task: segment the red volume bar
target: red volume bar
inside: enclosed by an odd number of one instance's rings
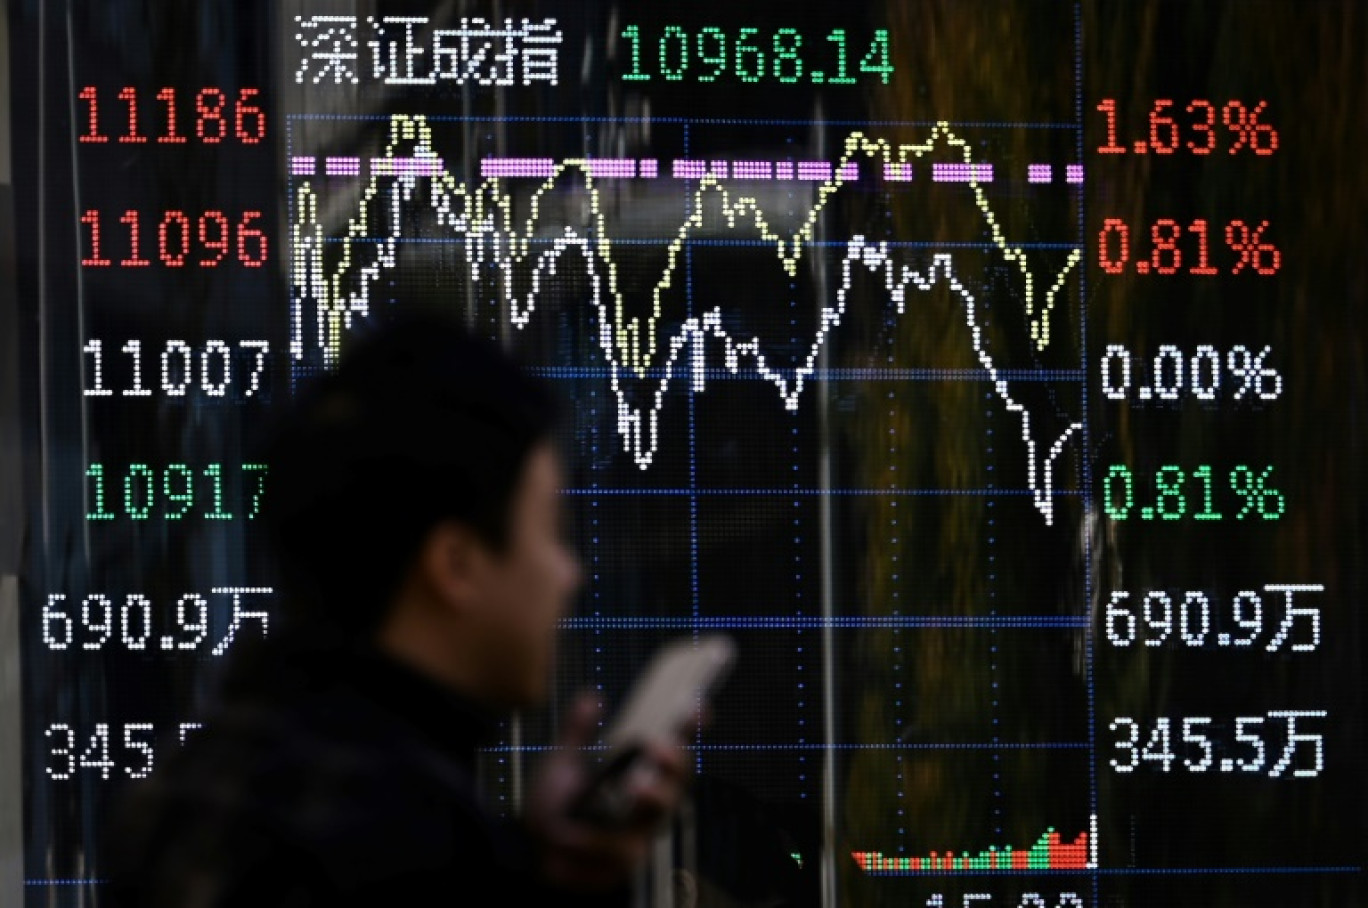
[[[864,872],[881,874],[938,871],[1002,870],[1026,871],[1043,870],[1081,870],[1089,868],[1089,832],[1081,832],[1072,843],[1064,843],[1055,829],[1051,826],[1029,850],[1015,850],[1009,845],[1002,849],[992,846],[975,856],[965,852],[958,856],[951,852],[943,854],[934,851],[924,857],[888,856],[878,851],[855,851],[851,855]]]

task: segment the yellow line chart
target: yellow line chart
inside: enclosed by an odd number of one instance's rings
[[[664,295],[673,285],[681,254],[693,233],[705,227],[706,210],[716,211],[728,230],[748,229],[773,246],[784,272],[795,276],[806,247],[814,242],[820,212],[845,183],[843,165],[863,159],[886,165],[907,163],[943,145],[957,150],[966,164],[973,164],[970,146],[940,122],[924,144],[896,146],[852,132],[833,177],[818,186],[815,201],[794,232],[785,237],[775,230],[755,197],[735,193],[710,174],[699,180],[689,214],[668,244],[665,269],[651,291],[652,311],[645,319],[628,314],[598,189],[585,159],[566,159],[532,192],[521,227],[513,213],[514,200],[496,177],[470,187],[447,172],[433,146],[431,130],[424,116],[394,115],[384,156],[375,161],[409,166],[376,167],[343,236],[341,257],[331,270],[324,263],[325,236],[318,218],[318,196],[307,180],[296,189],[292,237],[292,356],[303,358],[305,304],[311,300],[317,312],[317,343],[328,363],[334,360],[353,318],[369,315],[371,287],[396,263],[397,244],[406,231],[403,216],[426,182],[427,203],[441,226],[464,238],[466,259],[476,282],[485,264],[499,267],[511,324],[523,329],[535,312],[543,276],[554,276],[561,255],[578,250],[591,282],[592,301],[598,313],[599,341],[617,400],[617,421],[624,448],[642,469],[649,467],[659,446],[658,417],[676,368],[690,372],[695,393],[706,385],[705,344],[721,344],[726,369],[738,373],[744,359],[752,360],[759,375],[777,388],[787,410],[796,411],[805,382],[816,372],[822,346],[844,313],[854,274],[861,269],[881,277],[891,303],[903,314],[908,289],[927,291],[942,284],[960,297],[975,352],[1005,408],[1018,417],[1027,455],[1027,487],[1047,524],[1053,517],[1053,466],[1069,436],[1082,426],[1074,422],[1048,446],[1035,440],[1030,412],[1013,397],[983,341],[974,297],[954,273],[952,255],[940,253],[921,271],[893,263],[888,245],[856,236],[848,240],[835,306],[824,306],[805,363],[787,373],[770,365],[757,338],[736,339],[724,327],[720,307],[687,319],[663,342],[659,339]],[[1082,252],[1075,248],[1042,292],[1021,248],[1008,242],[979,182],[969,183],[995,250],[1020,273],[1032,343],[1041,351],[1050,344],[1050,314]],[[541,225],[542,201],[569,173],[581,176],[590,209],[590,237],[569,226],[550,234]],[[652,367],[661,373],[651,404],[642,408],[629,405],[623,379],[644,380]],[[522,300],[512,291],[514,267],[532,267],[531,288]],[[388,215],[377,243],[371,213]],[[709,193],[716,196],[717,206],[702,204]],[[361,248],[373,252],[369,261],[361,262]]]
[[[775,231],[755,197],[735,194],[710,173],[699,181],[689,215],[667,246],[667,264],[651,292],[651,313],[645,320],[627,313],[597,186],[585,159],[564,159],[533,193],[521,230],[515,224],[512,196],[504,191],[499,178],[489,178],[471,188],[440,167],[430,179],[432,206],[454,230],[472,237],[487,236],[504,242],[507,256],[513,263],[527,261],[539,229],[542,200],[568,172],[579,172],[588,193],[594,229],[594,250],[606,269],[609,293],[613,300],[615,360],[642,374],[653,365],[658,349],[657,337],[664,293],[673,286],[680,255],[691,234],[704,226],[705,194],[716,193],[721,214],[730,230],[747,220],[761,239],[774,244],[779,262],[788,275],[794,276],[807,246],[812,244],[819,214],[844,184],[843,166],[862,158],[885,165],[901,165],[934,151],[940,143],[957,150],[965,165],[974,164],[970,145],[952,132],[948,123],[939,122],[925,143],[896,146],[856,131],[845,138],[842,156],[830,179],[819,185],[815,202],[796,231],[786,237]],[[363,193],[356,216],[348,223],[341,260],[331,275],[323,274],[321,226],[317,222],[317,197],[309,181],[296,189],[296,217],[292,232],[296,285],[307,282],[314,291],[316,301],[337,319],[354,310],[368,287],[348,293],[342,286],[356,266],[354,251],[366,234],[369,211],[381,192],[381,177],[373,176]],[[1040,351],[1050,344],[1050,316],[1068,275],[1081,259],[1081,250],[1072,250],[1045,290],[1040,306],[1036,274],[1029,267],[1024,250],[1007,240],[978,180],[968,182],[993,244],[1006,262],[1015,266],[1023,282],[1025,312],[1033,342]],[[438,161],[426,116],[393,115],[384,158]],[[325,348],[334,356],[338,349],[340,325],[331,325]],[[400,176],[411,191],[417,176]]]

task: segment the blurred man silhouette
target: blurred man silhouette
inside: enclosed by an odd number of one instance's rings
[[[542,702],[554,658],[556,626],[580,580],[579,565],[560,535],[558,458],[550,440],[556,409],[548,392],[492,346],[472,339],[446,321],[421,318],[381,328],[345,354],[339,367],[301,395],[270,450],[266,508],[287,594],[270,640],[240,655],[204,727],[122,805],[110,842],[110,894],[117,905],[165,906],[607,904],[626,897],[631,871],[643,861],[658,822],[678,804],[685,764],[676,742],[656,742],[648,752],[658,772],[634,774],[632,817],[612,829],[575,819],[568,809],[588,778],[576,747],[590,742],[597,716],[591,701],[581,701],[564,723],[561,744],[541,765],[520,819],[500,819],[484,806],[475,786],[475,753],[507,711]]]

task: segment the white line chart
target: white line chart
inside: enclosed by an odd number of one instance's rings
[[[369,316],[372,292],[382,275],[396,267],[398,243],[404,239],[409,207],[426,203],[441,227],[461,239],[473,281],[493,267],[510,325],[523,330],[534,317],[544,281],[556,277],[563,256],[572,252],[586,275],[598,326],[598,343],[616,400],[616,429],[623,449],[643,471],[650,467],[661,445],[659,419],[673,381],[687,379],[694,394],[705,391],[708,362],[718,360],[734,375],[749,366],[776,390],[786,410],[796,412],[805,387],[817,372],[822,349],[843,320],[855,279],[879,281],[896,314],[906,315],[909,291],[927,292],[943,286],[959,299],[976,357],[1003,408],[1017,418],[1026,455],[1026,485],[1044,522],[1054,523],[1054,466],[1081,423],[1073,421],[1054,439],[1038,439],[1031,412],[1016,399],[983,339],[977,301],[956,272],[952,253],[937,253],[920,269],[895,261],[889,244],[854,235],[847,241],[834,301],[821,309],[815,334],[799,366],[782,370],[771,363],[757,337],[735,337],[726,327],[720,305],[685,319],[662,338],[663,296],[672,286],[690,234],[703,228],[707,211],[716,210],[728,230],[750,230],[774,247],[783,270],[793,277],[806,248],[813,243],[820,210],[853,174],[852,162],[868,159],[894,169],[941,146],[956,151],[973,174],[972,149],[941,122],[925,144],[896,146],[852,132],[830,180],[817,187],[815,203],[792,235],[776,232],[756,198],[734,192],[709,172],[699,182],[691,212],[667,247],[667,265],[653,289],[650,317],[629,316],[599,198],[587,160],[567,159],[533,192],[527,217],[520,225],[513,216],[513,199],[496,177],[468,186],[449,174],[433,146],[431,130],[424,116],[393,115],[385,156],[376,160],[356,213],[348,224],[340,260],[331,270],[324,261],[325,236],[318,218],[318,196],[308,180],[296,187],[291,260],[291,355],[297,361],[305,356],[305,313],[312,307],[317,324],[312,341],[331,363],[352,320]],[[1041,351],[1050,343],[1050,317],[1068,276],[1081,259],[1081,249],[1072,249],[1059,272],[1040,281],[1028,265],[1024,251],[1007,241],[979,182],[967,181],[995,249],[1021,278],[1031,341]],[[590,203],[592,230],[566,226],[549,234],[541,220],[541,200],[570,174],[581,176]],[[656,385],[642,406],[630,403],[626,385],[651,380]],[[530,268],[530,289],[521,296],[514,290],[514,268]],[[716,194],[715,209],[701,203],[707,194]],[[371,213],[380,215],[381,231],[376,237]]]

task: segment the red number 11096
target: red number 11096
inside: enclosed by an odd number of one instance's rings
[[[162,266],[175,268],[189,265],[210,268],[227,261],[253,268],[261,267],[268,257],[268,238],[259,223],[263,213],[258,210],[244,211],[235,221],[222,211],[210,210],[196,216],[177,210],[163,212],[156,230],[156,259]],[[120,267],[149,267],[154,261],[144,256],[141,213],[130,208],[118,220],[125,227],[127,256],[116,263]],[[89,255],[80,261],[86,267],[109,267],[116,264],[102,253],[102,216],[97,209],[89,209],[79,220],[89,228]]]

